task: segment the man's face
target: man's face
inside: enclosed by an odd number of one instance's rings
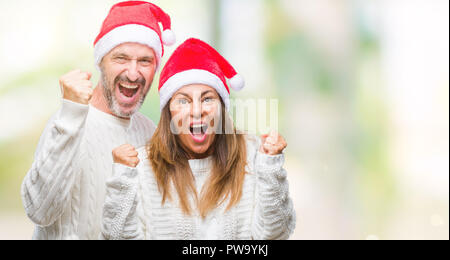
[[[106,99],[108,107],[112,113],[119,117],[129,118],[133,114],[140,109],[151,86],[156,68],[156,58],[153,49],[145,45],[134,43],[125,43],[116,47],[109,53],[105,55],[100,65],[102,77],[101,81],[104,95]]]

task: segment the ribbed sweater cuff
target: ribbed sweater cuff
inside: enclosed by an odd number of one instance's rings
[[[82,125],[86,118],[89,110],[89,106],[87,105],[76,103],[69,100],[63,99],[62,102],[62,106],[56,119],[57,125],[61,128],[68,131],[77,131],[81,125]]]
[[[137,174],[137,168],[130,167],[119,163],[113,163],[113,175],[115,178],[119,178],[132,179],[136,178]]]
[[[258,170],[258,172],[266,174],[269,173],[280,173],[282,168],[284,164],[284,160],[285,160],[284,154],[274,155],[269,155],[262,153],[258,151],[258,153],[256,157],[256,167]],[[277,176],[280,177],[284,177],[282,176]]]

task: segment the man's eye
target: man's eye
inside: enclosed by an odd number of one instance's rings
[[[144,66],[148,66],[152,64],[153,63],[149,60],[142,60],[141,59],[140,64]]]
[[[124,57],[116,57],[114,60],[117,62],[122,63],[127,61],[128,60]]]

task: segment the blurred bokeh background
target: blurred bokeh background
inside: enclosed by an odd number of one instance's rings
[[[288,141],[286,168],[289,174],[290,189],[297,213],[297,225],[292,239],[449,239],[449,0],[161,0],[153,1],[170,14],[178,45],[190,37],[197,37],[210,43],[226,57],[246,79],[247,88],[233,96],[241,98],[278,99],[278,128]],[[45,124],[61,103],[58,80],[61,75],[75,68],[94,72],[93,83],[100,77],[93,64],[93,42],[110,7],[118,1],[104,0],[33,0],[0,1],[0,239],[31,239],[33,226],[24,213],[20,196],[20,185],[32,162],[35,148]],[[157,90],[157,78],[141,111],[155,121],[159,120],[159,100]],[[167,54],[171,54],[175,47],[167,47]]]

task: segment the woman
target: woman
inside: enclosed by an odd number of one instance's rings
[[[288,239],[295,226],[295,214],[288,191],[286,172],[283,168],[284,156],[282,152],[286,146],[284,139],[275,132],[258,138],[238,133],[233,127],[227,111],[229,107],[229,89],[225,78],[231,78],[228,85],[237,90],[243,88],[243,81],[230,64],[208,44],[196,39],[189,39],[178,47],[163,69],[160,79],[161,118],[156,131],[149,144],[136,150],[130,145],[124,145],[113,150],[113,176],[107,183],[107,196],[104,207],[102,238],[107,239]]]

